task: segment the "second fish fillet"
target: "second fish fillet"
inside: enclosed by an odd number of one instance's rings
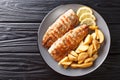
[[[51,47],[50,47],[48,51],[53,58],[57,61],[59,61],[67,55],[70,51],[75,49],[88,33],[88,27],[85,25],[81,25],[83,26],[76,27],[75,29],[71,30],[68,32],[63,36],[53,43]]]

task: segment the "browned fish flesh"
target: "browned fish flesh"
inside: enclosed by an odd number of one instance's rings
[[[75,50],[79,44],[84,38],[88,33],[88,27],[86,25],[82,25],[82,26],[77,27],[72,30],[71,30],[68,32],[63,36],[53,43],[52,45],[48,50],[48,51],[51,55],[56,61],[60,61],[62,59],[66,56],[67,56],[67,55],[71,50]]]
[[[45,33],[43,37],[42,44],[44,46],[47,48],[49,48],[56,40],[62,36],[67,32],[72,29],[76,26],[78,25],[79,21],[78,17],[72,9],[70,9],[63,14],[49,27]]]

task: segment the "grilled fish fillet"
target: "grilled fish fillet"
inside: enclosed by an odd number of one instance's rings
[[[56,61],[59,61],[63,58],[72,50],[76,49],[79,44],[88,33],[88,27],[85,25],[81,25],[83,26],[76,27],[75,29],[71,30],[68,32],[63,36],[53,43],[52,45],[48,50],[48,51],[51,55]]]
[[[47,48],[48,48],[59,38],[65,34],[65,33],[74,28],[74,26],[77,26],[79,22],[78,16],[76,15],[72,9],[70,9],[62,15],[50,26],[46,32],[43,37],[42,44],[44,46]]]

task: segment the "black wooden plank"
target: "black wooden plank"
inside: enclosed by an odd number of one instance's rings
[[[29,53],[15,53],[14,55],[16,56],[12,56],[13,54],[11,55],[11,53],[5,53],[5,54],[5,55],[1,56],[0,57],[0,76],[7,77],[13,77],[14,74],[14,77],[21,77],[21,78],[23,77],[29,80],[37,79],[36,80],[46,79],[47,76],[47,79],[54,80],[68,79],[72,80],[76,79],[87,80],[85,79],[94,80],[92,79],[97,80],[108,80],[106,79],[113,78],[113,76],[115,80],[119,80],[120,79],[119,75],[120,77],[120,63],[117,62],[120,60],[120,55],[112,55],[114,56],[109,55],[103,64],[95,71],[90,74],[87,75],[82,77],[75,77],[73,78],[64,76],[57,73],[47,66],[47,65],[43,60],[41,56],[40,57],[39,53],[36,53],[29,55]],[[7,55],[6,54],[10,54],[9,55],[9,56]],[[22,55],[24,54],[24,56]]]
[[[31,53],[35,52],[39,52],[38,48],[37,37],[37,33],[40,23],[0,23],[0,50],[1,54],[3,51],[3,53],[7,52],[11,53],[10,52],[16,53],[17,52],[27,52]],[[111,47],[110,54],[119,54],[120,50],[118,46],[120,46],[120,37],[119,39],[118,34],[120,34],[120,30],[119,32],[120,28],[119,25],[111,25],[113,24],[109,25],[108,26],[110,30],[111,36]]]
[[[1,23],[0,26],[0,52],[38,52],[37,43],[37,34],[38,28],[40,24],[41,23],[7,23],[9,24],[5,23]]]
[[[44,16],[51,10],[57,6],[65,4],[83,4],[87,5],[91,7],[97,11],[104,17],[108,24],[109,23],[120,23],[119,21],[120,19],[120,15],[119,17],[120,11],[120,4],[119,6],[120,2],[117,0],[113,0],[115,1],[109,0],[109,1],[105,0],[77,0],[73,1],[75,0],[0,0],[0,22],[10,22],[8,21],[17,22],[29,22],[27,21],[36,22],[41,22]],[[112,1],[113,2],[109,2],[111,1]]]

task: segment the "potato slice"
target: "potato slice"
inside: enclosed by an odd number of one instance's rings
[[[77,61],[77,57],[74,56],[70,54],[68,54],[68,57],[70,61]]]
[[[75,51],[77,53],[79,53],[83,51],[79,50],[79,46],[83,45],[83,41],[81,41],[79,45]]]
[[[80,51],[87,51],[89,47],[89,45],[81,45],[78,47]]]
[[[91,58],[88,58],[83,62],[87,63],[95,61],[94,60],[94,58],[90,57]]]
[[[85,39],[84,44],[89,45],[92,41],[92,37],[89,33]]]
[[[99,42],[102,43],[103,43],[104,39],[104,36],[101,30],[98,30]]]
[[[92,43],[94,47],[94,48],[96,51],[100,48],[100,44],[97,40],[93,39]]]
[[[78,57],[78,55],[75,51],[71,51],[70,54],[76,57]]]
[[[71,61],[67,62],[63,62],[60,64],[68,66],[73,62]]]
[[[71,68],[87,68],[93,65],[93,62],[89,62],[89,63],[77,64],[75,63],[71,64]]]
[[[92,43],[88,49],[87,53],[89,54],[89,58],[90,57],[94,54],[96,50],[95,51],[94,47]]]
[[[84,61],[85,60],[82,60],[78,61],[78,64],[82,64]]]
[[[79,50],[79,49],[78,47],[75,51],[77,53],[81,53],[83,51]]]
[[[66,62],[69,60],[68,57],[64,57],[61,61],[59,61],[58,65],[61,65],[61,63]]]
[[[85,59],[89,57],[89,56],[87,52],[83,52],[79,54],[78,57],[78,62],[80,65],[83,61],[84,62]]]
[[[93,39],[97,39],[97,36],[95,32],[91,34],[91,35]]]
[[[104,39],[104,35],[101,30],[97,29],[96,28],[95,32],[97,36],[97,38],[99,41],[99,43],[103,43]]]

